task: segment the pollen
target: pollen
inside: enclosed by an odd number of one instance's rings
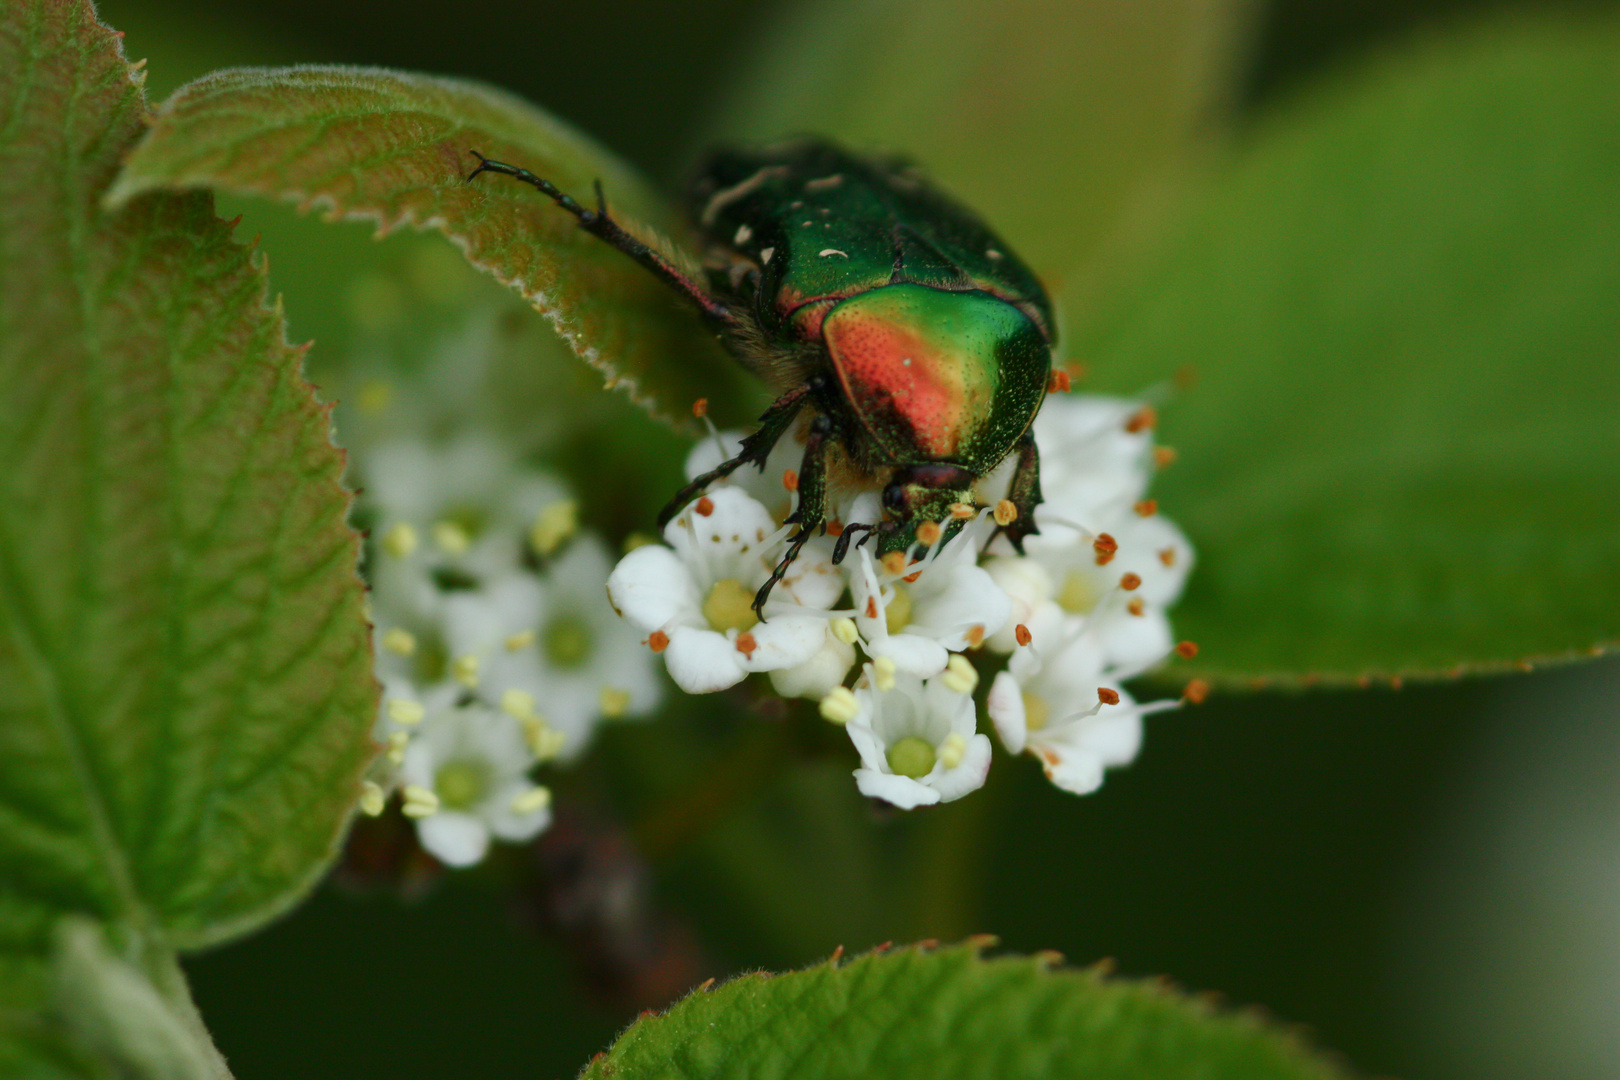
[[[714,512],[714,502],[707,496],[703,496],[697,502],[695,506],[695,512],[700,516],[708,517]]]
[[[1201,679],[1192,679],[1187,685],[1183,693],[1183,698],[1190,703],[1195,705],[1202,704],[1208,696],[1210,687],[1206,681]]]
[[[947,770],[956,768],[961,762],[967,749],[967,741],[961,734],[953,732],[944,739],[939,748],[938,755],[939,762]]]
[[[707,415],[708,407],[708,398],[700,398],[695,400],[692,406],[692,413],[694,417],[700,419]]]
[[[1055,368],[1050,373],[1047,388],[1048,393],[1066,393],[1071,389],[1072,381],[1068,372],[1060,368]]]
[[[1018,508],[1010,499],[1002,499],[996,505],[993,513],[993,517],[997,525],[1004,527],[1012,524],[1018,517]]]
[[[456,522],[446,519],[434,523],[431,530],[434,543],[441,550],[450,556],[463,554],[471,547],[471,538],[466,529]]]
[[[548,556],[557,550],[578,528],[578,503],[571,499],[562,499],[547,505],[537,516],[529,532],[529,540],[534,551],[541,556]]]
[[[1152,516],[1156,513],[1158,508],[1156,500],[1150,499],[1145,499],[1134,504],[1134,510],[1140,517],[1148,517]]]
[[[413,700],[398,698],[391,698],[388,702],[386,711],[390,720],[395,723],[406,726],[414,725],[422,721],[425,715],[425,708],[418,702]]]
[[[1019,647],[1028,647],[1032,641],[1032,634],[1027,625],[1020,623],[1015,626],[1015,639]]]
[[[979,674],[970,661],[960,654],[952,654],[943,677],[944,686],[952,692],[962,694],[971,694],[979,682]]]
[[[951,517],[956,520],[968,520],[975,516],[976,511],[972,506],[966,503],[957,502],[951,505],[950,510]]]
[[[789,469],[784,471],[782,479],[782,485],[784,489],[790,492],[796,492],[799,487],[799,475],[795,470]]]
[[[939,541],[943,531],[938,523],[933,521],[925,521],[917,526],[916,536],[919,543],[930,547]]]
[[[479,682],[480,659],[477,655],[467,654],[454,659],[450,665],[452,676],[459,682],[470,689],[476,689]]]
[[[1119,703],[1120,699],[1119,693],[1113,689],[1104,687],[1100,687],[1097,692],[1100,703],[1106,705],[1114,705]]]
[[[880,562],[884,570],[889,574],[898,575],[903,571],[906,565],[906,557],[904,553],[899,551],[891,551],[882,556]]]
[[[508,688],[501,696],[499,704],[501,710],[516,719],[521,720],[535,715],[535,698],[530,692],[517,688]]]
[[[403,559],[408,557],[417,549],[419,541],[416,530],[409,523],[399,522],[389,528],[382,539],[382,546],[385,552],[395,558]]]
[[[537,637],[537,632],[533,629],[526,629],[505,637],[503,644],[505,649],[509,652],[517,652],[534,643]]]
[[[1177,451],[1168,446],[1158,446],[1154,448],[1153,455],[1156,465],[1161,468],[1167,467],[1177,459]]]
[[[552,799],[552,793],[547,787],[537,786],[514,797],[509,804],[511,812],[518,815],[526,815],[538,812],[550,806]]]
[[[845,617],[832,620],[830,627],[833,636],[842,643],[852,646],[858,639],[858,628],[852,619]]]
[[[414,635],[402,628],[396,627],[386,632],[382,637],[381,644],[386,650],[402,657],[410,657],[415,653],[417,646],[417,641]]]
[[[362,784],[362,789],[359,801],[359,809],[368,816],[377,817],[382,813],[386,805],[386,796],[381,786],[370,780],[364,780]]]
[[[1198,655],[1199,649],[1196,643],[1189,640],[1186,640],[1179,643],[1176,647],[1176,651],[1178,655],[1185,659],[1192,659]]]
[[[873,684],[877,690],[884,692],[893,690],[896,684],[897,667],[894,661],[887,657],[878,657],[872,663]]]
[[[859,704],[852,691],[845,687],[840,686],[835,688],[820,700],[819,707],[819,714],[829,722],[840,725],[847,724],[859,715]]]
[[[1133,572],[1128,572],[1121,577],[1119,584],[1121,588],[1127,591],[1133,591],[1140,587],[1142,583],[1141,577]]]
[[[431,816],[439,810],[439,798],[432,790],[416,785],[407,785],[403,790],[403,798],[402,811],[406,817],[421,818]]]
[[[739,635],[735,642],[736,650],[747,657],[751,657],[753,653],[758,647],[757,641],[751,633],[746,632]]]
[[[1127,420],[1125,427],[1126,431],[1133,434],[1155,427],[1157,422],[1157,413],[1151,406],[1143,406]]]
[[[660,630],[652,632],[646,642],[653,653],[660,653],[667,649],[669,642],[667,634]]]

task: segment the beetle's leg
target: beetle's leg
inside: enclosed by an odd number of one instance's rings
[[[858,532],[864,533],[864,538],[854,546],[858,547],[874,534],[876,525],[858,523],[845,526],[844,530],[839,536],[835,544],[832,559],[834,565],[840,565],[847,555],[852,541]]]
[[[696,306],[704,316],[716,323],[731,325],[737,321],[731,309],[710,295],[695,281],[667,258],[631,234],[611,218],[600,181],[595,184],[598,202],[597,210],[586,208],[547,180],[523,168],[486,158],[476,150],[470,150],[481,162],[466,178],[469,182],[485,171],[505,175],[533,186],[575,217],[582,228],[630,257]]]
[[[660,530],[678,513],[710,484],[729,475],[745,464],[754,464],[762,469],[774,446],[786,432],[806,399],[820,388],[822,380],[818,376],[776,400],[761,417],[759,428],[742,440],[740,452],[714,469],[697,477],[676,493],[659,515],[658,526]]]
[[[1024,538],[1039,533],[1034,520],[1034,509],[1043,501],[1040,488],[1038,453],[1032,429],[1026,431],[1014,449],[1019,456],[1008,497],[1018,512],[1013,522],[996,530],[1005,533],[1016,550],[1022,555]]]
[[[763,619],[763,608],[773,588],[784,576],[804,545],[824,525],[826,506],[826,454],[832,441],[833,423],[826,415],[822,413],[812,421],[801,466],[797,491],[799,498],[798,508],[787,517],[787,522],[798,525],[798,531],[790,537],[788,550],[755,596],[752,608]]]

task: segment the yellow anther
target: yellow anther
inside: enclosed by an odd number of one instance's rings
[[[480,663],[478,655],[468,654],[454,659],[450,666],[453,677],[459,682],[470,689],[476,689],[479,683],[479,675]]]
[[[1011,500],[1003,499],[997,503],[993,512],[993,518],[998,525],[1004,527],[1011,525],[1018,517],[1018,508]]]
[[[531,814],[544,809],[549,806],[552,800],[552,794],[548,787],[536,786],[521,794],[514,797],[509,804],[511,810],[514,814],[523,815]]]
[[[842,643],[849,645],[855,644],[858,639],[858,629],[853,619],[846,617],[842,617],[832,620],[830,626],[833,636]]]
[[[444,553],[455,556],[463,554],[471,547],[471,537],[468,532],[462,525],[450,520],[441,520],[432,525],[432,534],[434,542]]]
[[[947,770],[957,767],[961,762],[967,748],[967,741],[961,734],[952,732],[940,745],[938,751],[938,760]]]
[[[416,785],[408,785],[403,788],[402,813],[408,817],[419,818],[430,816],[439,810],[439,797],[432,790]]]
[[[532,644],[537,639],[537,631],[533,629],[527,629],[508,636],[503,643],[506,650],[510,652],[516,652]]]
[[[568,739],[564,734],[553,729],[537,714],[521,718],[525,739],[531,752],[537,761],[545,761],[557,756]]]
[[[370,780],[366,780],[362,782],[359,804],[360,811],[369,817],[377,817],[382,813],[386,805],[386,794],[380,785]]]
[[[529,540],[535,552],[543,556],[551,554],[578,529],[578,504],[575,500],[565,499],[550,504],[539,513],[529,531]]]
[[[628,709],[631,694],[627,691],[612,687],[603,687],[600,696],[600,708],[603,715],[608,718],[617,718],[623,716]]]
[[[403,763],[405,755],[405,751],[410,739],[410,734],[405,731],[396,731],[389,734],[387,738],[387,746],[386,757],[393,765],[399,765]]]
[[[841,725],[849,723],[859,714],[859,705],[852,691],[841,686],[834,689],[820,700],[819,711],[821,716],[832,723]]]
[[[878,657],[873,662],[873,684],[877,690],[885,692],[893,690],[895,686],[897,669],[893,660],[887,657]]]
[[[387,650],[402,657],[409,657],[415,654],[417,646],[416,636],[401,627],[396,627],[387,631],[382,638],[382,646]]]
[[[417,548],[419,541],[416,529],[407,522],[397,522],[386,531],[382,539],[382,547],[387,554],[393,557],[402,559],[411,555]]]
[[[946,688],[954,693],[965,694],[972,693],[979,681],[978,672],[966,658],[959,654],[952,654],[943,677]]]
[[[535,698],[530,692],[517,688],[509,688],[502,693],[499,704],[501,710],[516,719],[522,720],[535,715]]]
[[[410,699],[398,698],[390,698],[385,709],[390,720],[401,725],[413,725],[422,721],[425,715],[425,708],[418,702]]]

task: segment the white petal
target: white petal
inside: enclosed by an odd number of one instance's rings
[[[649,544],[632,551],[621,560],[608,579],[607,591],[613,605],[627,620],[645,632],[658,631],[674,620],[693,622],[701,621],[701,599],[690,572],[672,550],[655,544]]]
[[[950,651],[961,651],[973,644],[969,633],[977,626],[980,638],[997,633],[1007,624],[1013,603],[1005,591],[982,569],[974,565],[960,565],[948,569],[948,588],[931,595],[914,595],[914,610],[908,632],[925,633],[941,642]]]
[[[1103,781],[1104,769],[1103,763],[1095,756],[1085,751],[1054,746],[1045,749],[1038,754],[1043,761],[1048,779],[1058,788],[1080,795],[1088,794],[1100,788]]]
[[[921,805],[931,805],[941,801],[940,792],[914,779],[866,768],[854,770],[858,790],[865,796],[884,800],[901,809],[909,810]]]
[[[534,837],[548,827],[552,819],[551,807],[547,805],[526,813],[515,813],[512,809],[514,801],[535,790],[536,786],[526,779],[519,779],[498,789],[484,805],[483,815],[495,837],[510,842],[522,842]]]
[[[694,694],[714,692],[735,685],[745,677],[749,670],[743,666],[743,656],[725,636],[717,632],[689,627],[677,627],[669,631],[669,644],[663,655],[670,676],[683,691]]]
[[[949,654],[945,646],[930,638],[907,633],[878,638],[872,641],[870,650],[873,657],[885,657],[893,661],[898,671],[927,679],[944,671],[949,659]]]
[[[819,700],[843,682],[855,660],[855,647],[838,640],[828,627],[824,632],[824,642],[810,659],[798,665],[770,672],[770,680],[777,692],[785,697],[800,697]]]
[[[469,814],[452,811],[442,811],[416,820],[418,837],[424,849],[445,864],[454,867],[469,867],[481,861],[487,851],[490,840],[490,831],[483,821]]]
[[[749,632],[755,641],[755,647],[749,654],[736,653],[746,671],[772,671],[801,664],[809,660],[821,647],[826,635],[828,623],[826,619],[814,616],[777,615],[762,623],[756,624]],[[736,652],[735,640],[730,647]]]
[[[747,585],[761,585],[770,568],[762,565],[759,558],[763,541],[777,530],[777,525],[763,506],[737,487],[720,487],[687,507],[664,528],[665,539],[688,568],[698,590],[705,590],[717,580],[734,577]],[[709,510],[707,514],[698,513],[701,505]]]
[[[1006,749],[1013,754],[1021,753],[1025,748],[1027,732],[1025,707],[1019,682],[1009,671],[1002,671],[996,675],[989,691],[986,704],[988,713]]]
[[[840,567],[833,565],[828,545],[823,541],[815,541],[804,547],[777,587],[782,593],[773,592],[773,599],[781,595],[804,607],[823,609],[831,608],[845,591],[845,579]]]
[[[992,759],[992,749],[988,736],[977,734],[968,739],[962,759],[955,768],[948,770],[930,780],[931,786],[938,791],[942,802],[952,801],[984,786]]]
[[[1017,625],[1028,625],[1040,607],[1053,599],[1055,587],[1050,575],[1042,564],[1035,559],[1015,556],[992,558],[985,563],[984,570],[1007,595],[1011,603],[1010,613],[1003,627],[985,641],[994,652],[1011,653],[1018,648],[1015,633]]]
[[[1174,640],[1168,619],[1160,609],[1146,608],[1141,616],[1132,615],[1121,607],[1097,616],[1100,622],[1091,635],[1106,662],[1114,668],[1134,673],[1156,664],[1167,656],[1173,648]]]
[[[869,724],[869,717],[859,717],[844,726],[864,765],[868,770],[882,772],[887,769],[886,746]],[[861,699],[863,691],[856,691],[857,701]]]

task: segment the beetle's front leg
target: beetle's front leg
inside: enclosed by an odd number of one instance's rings
[[[761,416],[759,428],[742,440],[740,452],[714,469],[697,477],[678,491],[660,513],[657,523],[660,530],[691,501],[712,483],[729,475],[744,465],[753,464],[762,469],[779,439],[785,434],[807,398],[820,389],[822,381],[817,377],[777,399]]]
[[[826,457],[834,435],[833,423],[826,414],[816,416],[811,423],[799,474],[797,492],[799,499],[798,506],[785,521],[798,526],[798,531],[790,537],[788,550],[757,594],[752,606],[756,614],[763,618],[763,608],[773,588],[783,578],[805,544],[825,524],[826,504]]]
[[[1023,539],[1039,532],[1034,519],[1035,508],[1043,501],[1039,481],[1039,457],[1032,429],[1026,431],[1013,449],[1019,456],[1008,497],[1018,512],[1015,519],[1009,524],[1001,528],[1019,554],[1023,554]]]

